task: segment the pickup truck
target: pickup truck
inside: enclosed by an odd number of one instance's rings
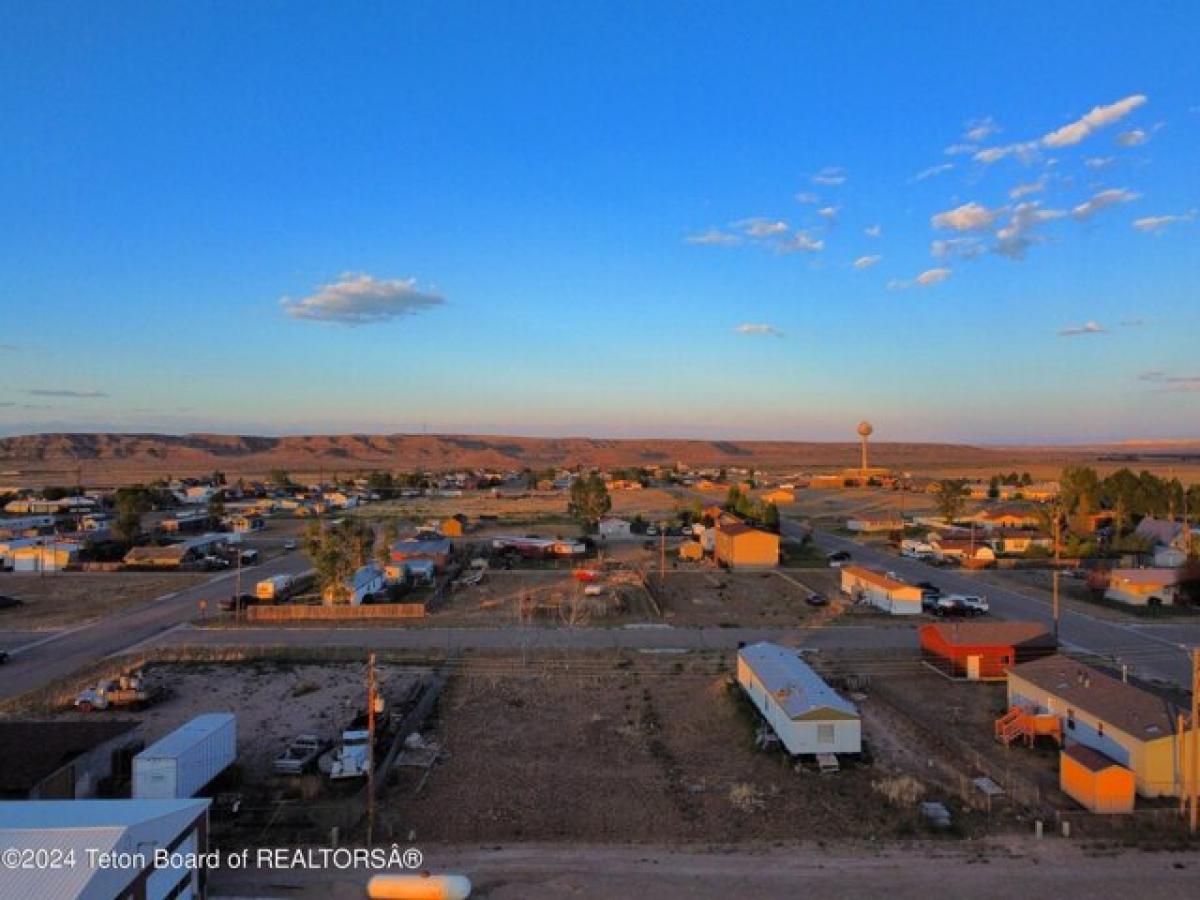
[[[988,613],[990,609],[988,602],[985,598],[975,595],[952,594],[938,597],[933,608],[934,614],[939,616],[956,615],[974,616]]]

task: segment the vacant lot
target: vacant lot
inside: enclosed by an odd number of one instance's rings
[[[527,665],[509,657],[475,658],[459,667],[442,704],[434,737],[448,755],[418,794],[416,776],[404,776],[385,798],[385,833],[401,836],[415,830],[415,841],[502,842],[517,840],[596,841],[745,841],[766,839],[884,837],[911,833],[917,827],[911,805],[893,809],[871,785],[897,774],[886,760],[844,768],[836,777],[795,770],[784,754],[754,748],[757,714],[730,682],[731,657],[705,653],[678,658],[600,655],[542,658]]]
[[[933,495],[922,492],[902,492],[881,488],[841,488],[824,490],[801,489],[796,491],[796,502],[781,507],[781,512],[791,517],[810,519],[818,526],[828,528],[843,527],[847,519],[859,516],[892,517],[933,514]]]
[[[23,605],[0,610],[0,629],[50,629],[79,624],[186,588],[210,579],[212,575],[189,573],[131,573],[119,572],[39,574],[0,573],[0,593],[23,600]]]
[[[606,571],[591,586],[601,591],[598,595],[585,595],[585,585],[574,578],[569,570],[518,571],[492,571],[481,585],[457,588],[449,593],[446,603],[430,613],[421,623],[441,627],[449,626],[482,627],[491,625],[606,626],[649,621],[656,618],[650,600],[637,575],[629,570]]]
[[[729,572],[714,569],[710,571],[669,571],[662,587],[656,574],[650,574],[651,584],[660,603],[664,620],[679,626],[756,626],[810,624],[833,617],[841,611],[836,572],[825,569],[783,574],[774,572]],[[810,593],[820,593],[831,602],[827,607],[814,607],[805,602]]]

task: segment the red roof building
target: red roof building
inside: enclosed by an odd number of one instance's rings
[[[1025,622],[948,622],[922,626],[919,630],[923,658],[930,665],[952,677],[973,680],[1002,680],[1011,666],[1054,654],[1057,642],[1047,628],[1041,624]]]

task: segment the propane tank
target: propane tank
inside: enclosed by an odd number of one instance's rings
[[[371,900],[466,900],[470,895],[472,886],[468,878],[458,875],[432,875],[428,872],[419,874],[383,874],[374,876],[368,881],[367,894]]]

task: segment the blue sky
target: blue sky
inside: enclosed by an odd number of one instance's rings
[[[564,3],[464,4],[4,3],[0,24],[0,432],[78,429],[283,433],[346,430],[845,439],[865,416],[882,439],[1057,443],[1134,438],[1200,438],[1200,306],[1200,5],[1185,3],[846,4]]]

